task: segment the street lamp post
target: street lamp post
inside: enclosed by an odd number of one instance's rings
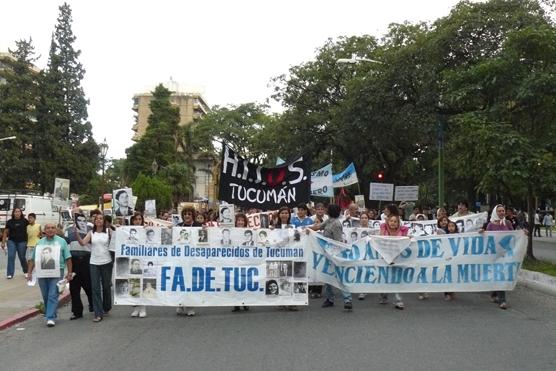
[[[100,206],[102,211],[104,211],[104,202],[105,180],[105,169],[106,157],[108,149],[108,145],[105,137],[103,143],[99,144],[101,161],[102,170],[101,194],[100,198],[101,202]]]

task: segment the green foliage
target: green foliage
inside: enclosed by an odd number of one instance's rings
[[[98,157],[99,149],[92,136],[91,123],[87,121],[88,116],[87,109],[88,101],[85,97],[81,84],[85,71],[79,60],[80,50],[75,50],[73,46],[75,39],[72,29],[71,7],[65,3],[59,7],[60,12],[51,42],[48,65],[46,71],[41,74],[40,93],[40,99],[37,106],[37,135],[40,140],[36,142],[36,151],[39,162],[39,169],[36,175],[42,191],[51,190],[55,177],[70,178],[72,191],[79,193],[85,190],[90,179],[95,173],[98,168]]]
[[[151,177],[140,173],[132,184],[133,194],[138,197],[136,208],[140,210],[144,210],[144,201],[150,199],[155,199],[157,203],[157,208],[162,209],[167,209],[171,208],[172,202],[172,187],[165,181],[156,177]]]
[[[523,268],[529,270],[539,272],[550,275],[556,277],[556,264],[550,262],[538,260],[534,260],[529,258],[525,258],[523,262]]]
[[[180,200],[191,199],[191,195],[193,191],[192,185],[195,181],[193,168],[184,163],[173,163],[166,166],[159,171],[158,176],[168,184],[171,186],[172,192],[172,203],[177,206]]]
[[[275,118],[268,114],[268,106],[252,103],[248,103],[237,106],[225,107],[215,107],[206,115],[201,118],[191,128],[192,142],[192,150],[197,153],[215,153],[213,141],[227,144],[243,155],[259,163],[263,162],[274,144],[273,139],[266,136],[267,128],[274,126]]]
[[[0,167],[6,176],[0,177],[0,188],[7,189],[23,189],[34,181],[33,177],[37,172],[37,154],[34,150],[36,144],[41,138],[37,135],[36,108],[38,100],[38,83],[39,75],[33,68],[32,64],[35,60],[34,53],[34,47],[31,39],[17,41],[15,50],[8,51],[14,58],[3,58],[0,62],[3,67],[0,71],[0,79],[4,79],[4,83],[0,84],[0,138],[16,136],[15,140],[0,142]]]

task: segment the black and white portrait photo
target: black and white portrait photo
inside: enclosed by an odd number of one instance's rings
[[[75,225],[79,233],[83,235],[87,234],[88,230],[87,223],[87,219],[84,214],[79,213],[75,213],[74,216],[75,221]]]
[[[242,242],[242,246],[254,246],[253,231],[253,230],[248,229],[243,232],[244,236],[244,241]]]
[[[307,292],[307,283],[301,282],[296,282],[295,281],[293,290],[294,294],[306,294]]]
[[[190,242],[190,230],[186,229],[187,228],[174,227],[173,230],[173,243],[176,244],[184,244],[188,245]]]
[[[141,265],[141,260],[136,258],[135,258],[131,260],[131,264],[129,273],[133,275],[139,275],[143,273],[143,271]]]
[[[171,245],[172,243],[172,232],[173,232],[172,228],[166,228],[162,227],[160,230],[161,234],[161,244],[166,245]]]
[[[278,278],[280,275],[280,265],[278,265],[282,262],[276,261],[267,261],[266,266],[266,276],[269,277]]]
[[[148,261],[146,267],[143,271],[143,277],[156,277],[156,274],[157,272],[155,267],[153,261]]]
[[[208,244],[208,231],[205,229],[200,229],[198,230],[197,239],[197,243],[201,245],[205,245]]]
[[[293,273],[293,268],[292,270],[293,262],[291,261],[279,261],[279,265],[280,269],[279,268],[280,276],[281,277],[291,277]]]
[[[462,219],[458,220],[455,221],[455,222],[458,228],[458,232],[461,233],[465,232],[465,227],[464,220]]]
[[[8,198],[2,198],[4,199],[0,199],[0,211],[6,211],[10,210],[11,200]]]
[[[294,271],[293,273],[295,278],[305,278],[306,274],[306,262],[294,262]]]
[[[69,199],[70,193],[70,180],[68,179],[59,178],[55,178],[55,181],[53,197],[56,200],[62,201],[66,201]]]
[[[229,226],[234,226],[235,222],[235,209],[234,205],[230,205],[228,204],[226,205],[219,205],[219,217],[218,221],[220,225]]]
[[[268,232],[269,231],[260,229],[258,230],[257,231],[257,245],[262,246],[268,246],[269,244],[268,236]]]
[[[288,278],[282,278],[280,279],[279,280],[279,295],[282,296],[290,296],[292,293],[292,283],[290,279]]]
[[[144,279],[143,282],[143,286],[142,297],[145,298],[156,298],[156,279]]]
[[[144,216],[147,217],[156,217],[156,200],[145,200],[145,207]]]
[[[129,293],[131,297],[135,297],[136,298],[140,297],[141,293],[141,279],[137,278],[135,279],[129,279]]]
[[[127,257],[119,257],[117,258],[116,259],[116,276],[127,276],[129,273],[130,269],[130,265],[129,258]]]
[[[129,235],[127,241],[130,244],[135,244],[139,243],[142,238],[141,233],[139,233],[143,231],[143,229],[139,227],[140,228],[129,228]]]
[[[152,228],[145,228],[145,243],[148,244],[160,244],[161,242],[161,233],[160,235],[161,229],[159,228],[154,228],[150,227]]]
[[[172,214],[172,223],[175,227],[176,226],[182,221],[181,218],[180,214]]]
[[[225,228],[221,230],[221,237],[220,244],[223,246],[230,246],[232,245],[231,234],[230,229],[226,228]]]
[[[129,287],[129,283],[127,279],[116,279],[115,282],[115,296],[118,297],[129,297],[130,290]]]
[[[42,270],[54,270],[56,266],[55,260],[54,260],[52,248],[50,246],[46,246],[42,248],[40,255],[40,266]]]
[[[113,213],[117,216],[130,216],[133,214],[132,201],[132,188],[124,188],[126,189],[113,190]]]
[[[261,213],[260,216],[260,228],[269,228],[270,226],[270,215],[267,213]]]
[[[265,294],[268,295],[272,295],[276,296],[279,295],[279,290],[278,283],[276,280],[270,279],[272,280],[267,280],[265,290]]]

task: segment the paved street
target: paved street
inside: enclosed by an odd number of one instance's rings
[[[549,261],[556,264],[556,237],[550,238],[542,237],[540,238],[535,238],[533,244],[533,251],[536,258],[542,260]]]
[[[286,312],[271,308],[255,308],[250,312],[231,313],[229,308],[201,308],[197,317],[177,317],[173,308],[149,308],[149,317],[144,319],[129,318],[130,307],[118,307],[100,324],[92,324],[90,316],[77,321],[68,321],[70,314],[68,307],[61,308],[60,320],[55,328],[47,328],[40,316],[2,332],[0,338],[0,357],[3,369],[10,370],[156,370],[350,370],[374,369],[391,370],[556,370],[556,298],[518,287],[509,297],[510,309],[504,311],[489,303],[487,294],[458,294],[455,302],[445,303],[437,293],[426,302],[416,301],[415,295],[405,294],[407,310],[397,311],[390,305],[378,305],[376,295],[370,295],[364,302],[356,301],[354,313],[344,313],[341,307],[320,309],[320,300],[312,300],[310,307],[299,312]]]

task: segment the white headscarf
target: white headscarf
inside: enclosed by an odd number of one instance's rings
[[[500,207],[505,208],[504,205],[500,204],[497,204],[492,211],[490,219],[490,222],[497,224],[505,224],[505,217],[502,219],[499,218],[496,211]]]

